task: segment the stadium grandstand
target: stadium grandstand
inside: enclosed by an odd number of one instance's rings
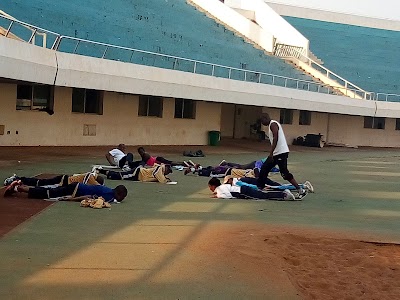
[[[139,145],[207,145],[209,131],[220,131],[223,138],[254,138],[253,123],[262,112],[267,112],[284,125],[289,144],[298,136],[321,133],[327,143],[359,146],[400,147],[400,106],[399,65],[400,32],[391,28],[380,28],[313,19],[298,10],[257,0],[187,0],[107,1],[3,0],[0,4],[0,98],[1,107],[0,145],[21,146],[55,145],[60,146],[126,144]]]

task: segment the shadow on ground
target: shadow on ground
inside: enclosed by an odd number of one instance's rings
[[[294,299],[298,297],[311,298],[325,290],[324,299],[333,299],[340,283],[333,288],[306,284],[312,279],[299,280],[296,271],[306,267],[308,273],[326,269],[330,272],[319,272],[323,283],[326,276],[334,276],[327,262],[335,257],[329,255],[330,245],[350,243],[346,238],[358,240],[398,242],[400,202],[397,197],[397,165],[400,159],[396,151],[368,149],[320,149],[294,148],[289,159],[291,170],[300,181],[311,180],[317,191],[302,202],[223,200],[210,199],[206,178],[187,176],[175,171],[171,177],[179,183],[175,186],[126,182],[129,192],[126,202],[109,210],[96,210],[84,209],[73,203],[57,203],[2,238],[0,245],[2,260],[0,264],[0,297],[6,299],[77,299],[170,299],[185,298],[230,299],[235,298],[268,299]],[[74,156],[69,148],[65,157],[60,149],[54,150],[58,155],[48,154],[42,148],[39,157],[46,156],[46,160],[38,159],[1,168],[0,173],[4,178],[16,169],[22,176],[43,173],[74,173],[88,170],[91,164],[102,162],[106,147],[98,148],[79,148]],[[259,152],[252,152],[248,143],[246,147],[222,147],[219,155],[217,147],[205,152],[207,156],[198,160],[204,165],[217,163],[223,158],[244,163],[265,156],[262,145],[257,145]],[[305,254],[309,243],[316,250],[319,242],[326,246],[323,259],[314,254],[312,264],[291,252],[279,251],[291,243],[297,243]],[[152,152],[174,159],[182,159],[181,149],[150,148]],[[388,259],[388,266],[398,268],[398,261],[379,252],[379,257]],[[376,291],[364,290],[369,293],[363,297],[372,300]],[[349,291],[348,296],[356,297],[361,290]],[[387,296],[399,295],[395,291],[388,289]],[[265,239],[273,239],[277,245],[266,244]],[[295,242],[297,236],[311,240]],[[268,235],[269,228],[274,228],[276,235]],[[359,277],[361,285],[369,281],[363,277]],[[332,238],[338,235],[342,237],[341,243]],[[120,182],[106,182],[112,187]],[[370,277],[376,277],[377,270],[370,273]],[[26,205],[31,205],[31,200],[24,200]],[[316,231],[321,235],[312,237]],[[358,267],[369,267],[359,263]],[[384,296],[385,290],[378,290]]]

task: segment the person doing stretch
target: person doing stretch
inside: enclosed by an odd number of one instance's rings
[[[156,165],[151,168],[145,168],[141,166],[131,170],[118,172],[119,171],[105,170],[100,168],[96,170],[101,174],[106,175],[107,179],[114,180],[126,180],[135,181],[150,182],[154,182],[167,183],[172,181],[166,176],[172,172],[171,166],[162,164],[163,165]]]
[[[236,178],[247,177],[258,177],[259,170],[257,168],[253,169],[240,169],[234,168],[227,166],[216,166],[214,167],[210,166],[206,167],[202,167],[199,165],[195,165],[197,166],[186,168],[184,171],[185,176],[190,173],[196,174],[200,176],[209,177],[224,177],[230,175]]]
[[[126,165],[131,169],[135,168],[141,164],[141,161],[133,161],[133,154],[131,153],[126,153],[126,148],[125,144],[120,144],[117,146],[118,147],[111,150],[105,155],[107,160],[111,166],[116,166],[122,169],[127,169]]]
[[[187,161],[189,162],[184,161],[180,162],[168,160],[163,157],[159,156],[152,156],[148,153],[147,153],[143,147],[139,147],[137,150],[142,159],[142,162],[147,165],[152,167],[156,164],[163,164],[173,166],[185,166],[187,167],[192,166],[195,164],[191,161]]]
[[[113,189],[100,185],[88,185],[80,183],[74,183],[54,188],[36,187],[31,187],[22,184],[21,180],[16,180],[7,187],[4,193],[4,197],[9,197],[16,193],[24,193],[28,194],[28,198],[37,199],[51,199],[73,201],[80,201],[88,198],[99,197],[103,197],[105,201],[110,203],[115,201],[121,202],[127,195],[127,190],[124,185],[120,185]]]
[[[226,176],[223,181],[234,185],[242,186],[245,185],[253,188],[254,189],[259,189],[257,185],[257,178],[246,177],[240,178],[235,178],[232,176]],[[277,182],[270,180],[272,179],[267,178],[266,184],[263,190],[280,190],[282,191],[287,189],[288,190],[297,190],[297,188],[291,184],[281,184]],[[299,186],[307,191],[307,192],[314,193],[314,188],[310,181],[305,181],[304,183],[300,184],[299,185]]]
[[[12,176],[5,179],[4,185],[7,186],[16,180],[20,180],[23,185],[32,186],[64,186],[75,182],[80,183],[91,185],[104,185],[104,178],[94,173],[88,172],[88,173],[69,175],[59,175],[51,178],[43,179],[38,178],[34,177],[20,177],[15,174]]]
[[[251,187],[245,186],[240,186],[234,185],[225,180],[223,185],[218,178],[211,178],[208,183],[208,187],[213,193],[212,198],[218,198],[229,199],[236,198],[240,199],[269,200],[295,200],[294,196],[289,190],[279,191],[263,191],[255,189]]]

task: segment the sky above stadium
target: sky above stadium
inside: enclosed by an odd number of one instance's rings
[[[350,14],[375,18],[396,20],[400,22],[400,0],[329,0],[267,0],[266,2],[285,4],[303,7]]]

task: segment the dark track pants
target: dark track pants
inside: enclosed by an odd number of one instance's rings
[[[167,165],[172,165],[173,162],[164,158],[164,157],[157,156],[156,158],[156,162],[157,162]]]
[[[250,187],[246,186],[242,186],[240,190],[240,193],[232,193],[232,194],[235,198],[244,199],[254,199],[275,200],[283,200],[284,198],[284,193],[281,191],[271,191],[265,192],[260,190],[256,190]]]
[[[202,169],[198,171],[198,175],[201,176],[209,177],[211,175],[228,175],[229,172],[227,173],[228,170],[232,168],[231,167],[225,166],[219,166],[215,167],[209,166],[207,167]]]
[[[253,162],[246,164],[229,163],[229,162],[222,165],[225,166],[226,166],[234,168],[247,170],[248,169],[254,169],[255,167],[256,161],[253,161]]]
[[[142,161],[133,161],[133,154],[131,153],[127,153],[125,157],[121,158],[119,162],[119,166],[121,169],[125,166],[126,162],[130,168],[133,169],[134,169],[140,165],[144,164],[143,163]]]
[[[279,166],[279,170],[281,175],[284,179],[289,181],[289,180],[293,179],[293,176],[289,171],[287,167],[287,162],[289,153],[287,152],[288,153],[284,153],[274,156],[272,160],[266,160],[263,164],[260,171],[258,180],[257,185],[260,188],[264,188],[267,181],[268,175],[273,168],[277,165]]]
[[[28,192],[28,198],[39,199],[45,199],[54,198],[73,195],[74,192],[78,183],[73,183],[68,185],[55,188],[51,188],[35,187],[30,188]]]
[[[121,171],[103,170],[99,170],[99,173],[102,174],[106,175],[107,179],[114,180],[122,180],[139,181],[139,176],[140,170],[138,169],[131,169],[133,170],[125,171]]]
[[[36,187],[51,185],[54,185],[62,183],[63,186],[68,184],[68,175],[60,175],[52,178],[46,179],[42,179],[26,177],[21,177],[19,178],[22,182],[24,185]]]
[[[257,178],[244,177],[239,180],[241,181],[250,184],[257,185],[258,179],[259,178]],[[271,179],[267,177],[265,183],[266,185],[273,186],[281,186],[281,184],[272,180]]]

